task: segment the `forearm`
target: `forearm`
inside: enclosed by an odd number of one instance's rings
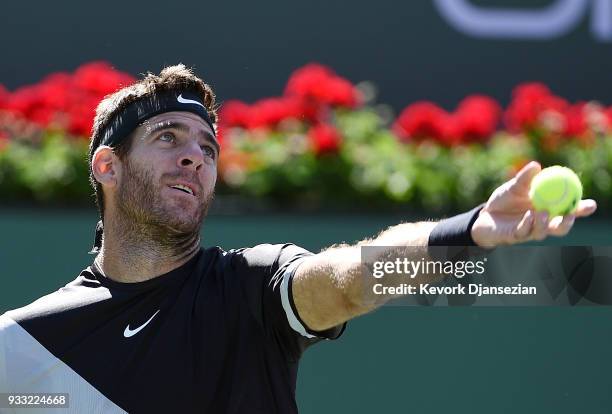
[[[415,274],[388,275],[381,278],[374,278],[372,272],[372,266],[374,262],[394,262],[398,259],[405,259],[415,262],[429,258],[429,236],[438,223],[434,222],[419,222],[415,223],[405,223],[393,226],[380,233],[377,237],[359,242],[353,252],[354,257],[346,286],[345,293],[355,316],[369,312],[381,306],[398,295],[394,294],[375,294],[374,285],[380,285],[386,288],[399,286],[403,284],[414,285],[421,283],[429,283],[439,279],[438,275],[425,274],[420,272]],[[366,259],[363,254],[362,248],[371,248]]]
[[[366,276],[372,272],[362,260],[362,248],[378,246],[377,250],[385,260],[392,260],[396,257],[412,257],[416,260],[427,256],[429,235],[437,222],[418,222],[416,223],[404,223],[390,227],[375,237],[363,240],[353,245],[335,245],[321,252],[303,264],[300,270],[300,276],[293,286],[294,299],[299,312],[303,315],[306,323],[314,330],[323,330],[355,317],[371,311],[382,305],[393,297],[386,295],[375,295],[372,288],[375,283],[382,283],[387,286],[394,286],[403,283],[418,283],[424,281],[420,276],[407,281],[402,278],[389,278],[377,279]]]
[[[375,291],[374,286],[378,284],[386,288],[399,286],[403,284],[415,286],[420,284],[436,282],[441,279],[441,269],[429,267],[430,261],[439,262],[446,259],[445,255],[454,249],[449,249],[441,258],[440,251],[435,246],[476,246],[470,232],[482,208],[482,204],[468,212],[437,222],[404,223],[389,228],[373,238],[364,240],[354,245],[339,245],[333,246],[304,261],[297,270],[293,280],[293,296],[298,312],[306,324],[313,330],[323,330],[375,309],[398,295],[388,289],[380,295],[380,288]],[[393,274],[386,274],[382,277],[373,277],[373,263],[395,262],[396,259],[416,265],[426,263],[428,269],[413,267],[410,273],[397,272]],[[463,248],[459,249],[451,254],[451,259]],[[361,256],[367,250],[367,255]]]
[[[450,217],[439,222],[423,222],[402,224],[389,229],[370,242],[366,242],[361,246],[380,246],[375,249],[369,249],[367,257],[361,257],[361,278],[355,279],[354,288],[347,291],[351,303],[356,303],[359,314],[375,309],[391,299],[400,296],[397,289],[384,289],[402,286],[418,286],[439,281],[445,276],[440,265],[442,260],[452,259],[457,254],[464,251],[464,246],[475,246],[471,231],[473,225],[484,205],[482,204],[465,213]],[[372,270],[374,262],[381,264],[394,264],[399,259],[405,271],[385,272],[384,277],[374,277]],[[445,246],[454,246],[447,251]]]

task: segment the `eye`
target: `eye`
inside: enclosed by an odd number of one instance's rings
[[[204,154],[214,159],[216,158],[216,153],[214,149],[210,146],[209,145],[205,145],[201,147]]]
[[[166,132],[161,135],[160,135],[158,139],[161,141],[171,143],[175,142],[175,135],[169,132]]]

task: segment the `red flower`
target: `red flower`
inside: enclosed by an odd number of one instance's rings
[[[81,94],[81,96],[72,101],[66,112],[68,116],[68,122],[67,129],[72,135],[84,137],[89,137],[92,131],[96,108],[99,103],[99,98],[92,95]]]
[[[564,113],[565,123],[563,130],[563,135],[570,137],[580,137],[587,133],[589,128],[586,117],[587,104],[584,102],[579,102],[567,108]]]
[[[604,109],[603,108],[603,113],[605,117],[605,122],[607,125],[606,126],[609,131],[612,130],[612,106]]]
[[[333,126],[326,124],[319,124],[314,126],[309,130],[308,135],[315,154],[319,155],[338,152],[343,139],[340,134]]]
[[[74,76],[74,86],[81,90],[95,94],[101,98],[108,94],[112,93],[125,86],[132,84],[135,80],[132,76],[126,73],[115,70],[109,63],[100,61],[85,64],[76,69]]]
[[[53,101],[51,94],[47,94],[47,91],[40,85],[21,87],[12,93],[7,103],[5,103],[5,108],[9,111],[22,116],[31,121],[43,127],[47,126],[54,118],[56,109],[49,105]]]
[[[248,115],[248,129],[259,128],[271,128],[275,127],[281,122],[288,119],[293,119],[301,121],[306,121],[314,119],[316,111],[313,112],[313,107],[300,98],[294,97],[277,97],[273,98],[266,98],[255,103],[250,107]]]
[[[495,132],[499,123],[501,112],[501,106],[494,100],[486,96],[477,95],[473,95],[464,99],[459,105],[456,111],[451,117],[449,129],[452,136],[459,142],[480,142],[488,140]]]
[[[346,107],[352,108],[358,105],[361,98],[357,89],[347,80],[337,75],[329,68],[319,64],[311,63],[300,68],[293,72],[288,81],[285,90],[285,95],[290,96],[295,96],[313,100],[319,103],[333,106]]]
[[[282,98],[267,98],[259,101],[252,105],[249,112],[248,123],[248,128],[258,128],[273,127],[282,121],[290,117],[293,111],[290,107],[290,103]]]
[[[513,99],[523,99],[531,101],[537,101],[542,98],[552,95],[551,91],[545,84],[537,82],[530,82],[517,85],[513,91]]]
[[[14,91],[11,95],[7,103],[5,103],[5,107],[10,111],[21,114],[25,116],[29,113],[32,108],[36,107],[37,103],[38,95],[36,86],[25,86],[27,87],[22,87]]]
[[[245,103],[237,100],[231,100],[224,103],[220,109],[219,118],[219,124],[225,128],[239,127],[248,129],[261,128],[274,128],[281,122],[288,119],[293,119],[305,122],[314,122],[318,119],[321,112],[320,108],[312,102],[307,100],[296,97],[275,97],[263,99],[251,105]]]
[[[358,105],[360,98],[358,93],[354,86],[348,81],[339,77],[335,77],[328,80],[326,85],[325,92],[320,100],[333,106],[354,108]]]
[[[66,118],[66,112],[74,100],[71,79],[69,75],[61,73],[57,73],[47,77],[39,84],[20,88],[13,93],[5,106],[9,110],[15,113],[19,114],[41,126],[45,127],[54,122],[62,118]],[[60,125],[60,127],[65,127],[65,125]]]
[[[228,127],[239,127],[246,128],[249,124],[249,119],[250,109],[249,105],[241,101],[235,100],[229,100],[231,101],[224,102],[219,111],[219,124]]]
[[[65,111],[69,104],[71,98],[70,94],[73,93],[73,87],[71,75],[64,73],[56,73],[50,75],[43,79],[43,81],[38,84],[36,92],[38,96],[38,105],[41,105],[45,107],[49,110],[60,111]]]
[[[9,93],[7,89],[1,84],[0,85],[0,109],[3,109],[8,101],[9,99]]]
[[[322,107],[315,102],[309,99],[297,98],[289,98],[294,101],[295,108],[297,115],[297,117],[300,121],[316,123],[322,121],[326,119],[328,111],[326,107]]]
[[[296,70],[292,73],[286,85],[285,90],[285,95],[294,95],[306,97],[316,98],[325,94],[325,85],[327,81],[335,76],[334,72],[328,67],[315,63],[311,63]]]
[[[18,114],[44,127],[52,124],[57,127],[64,128],[73,135],[86,136],[90,134],[96,107],[103,97],[130,83],[134,80],[130,75],[114,70],[109,64],[101,62],[94,62],[80,66],[73,75],[65,73],[57,73],[49,75],[38,84],[20,88],[11,94],[3,106],[8,110]]]
[[[516,132],[541,127],[549,130],[551,126],[546,120],[554,120],[555,116],[564,112],[568,105],[565,100],[554,95],[551,92],[546,86],[540,83],[527,83],[517,86],[513,92],[513,97],[505,115],[505,121],[509,129]],[[553,117],[545,118],[552,113]]]
[[[449,117],[448,113],[436,105],[430,102],[424,101],[411,104],[402,111],[394,124],[393,129],[399,137],[405,140],[417,139],[417,140],[429,138],[442,142],[448,143],[448,127]]]

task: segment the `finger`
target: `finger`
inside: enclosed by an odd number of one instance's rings
[[[515,241],[522,241],[527,239],[532,230],[533,225],[534,221],[534,215],[532,211],[528,210],[523,216],[521,220],[515,229],[514,234]]]
[[[537,212],[535,215],[534,223],[532,231],[529,237],[534,240],[541,240],[545,239],[548,233],[548,222],[549,216],[548,212]]]
[[[542,169],[540,164],[535,161],[531,161],[520,170],[515,176],[512,181],[510,188],[513,191],[523,194],[527,195],[529,190],[530,185],[532,180]]]
[[[575,215],[578,217],[584,217],[588,216],[592,214],[596,211],[597,207],[597,204],[595,200],[590,199],[586,199],[580,201],[576,210]]]
[[[575,215],[570,214],[568,215],[555,217],[550,221],[548,229],[548,234],[559,237],[565,236],[571,229],[575,221]]]

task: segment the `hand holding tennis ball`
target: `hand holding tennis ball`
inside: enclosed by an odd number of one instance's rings
[[[578,176],[570,168],[559,166],[553,166],[544,169],[537,174],[533,179],[530,187],[529,196],[536,211],[547,211],[551,217],[567,215],[575,212],[582,197],[582,185]]]
[[[565,236],[571,229],[576,218],[590,216],[597,208],[597,203],[591,199],[582,200],[582,186],[577,176],[568,168],[557,166],[542,170],[538,162],[532,161],[526,165],[512,178],[497,188],[488,199],[472,226],[471,235],[474,242],[481,247],[491,247],[515,244],[535,240],[542,240],[550,236]]]

